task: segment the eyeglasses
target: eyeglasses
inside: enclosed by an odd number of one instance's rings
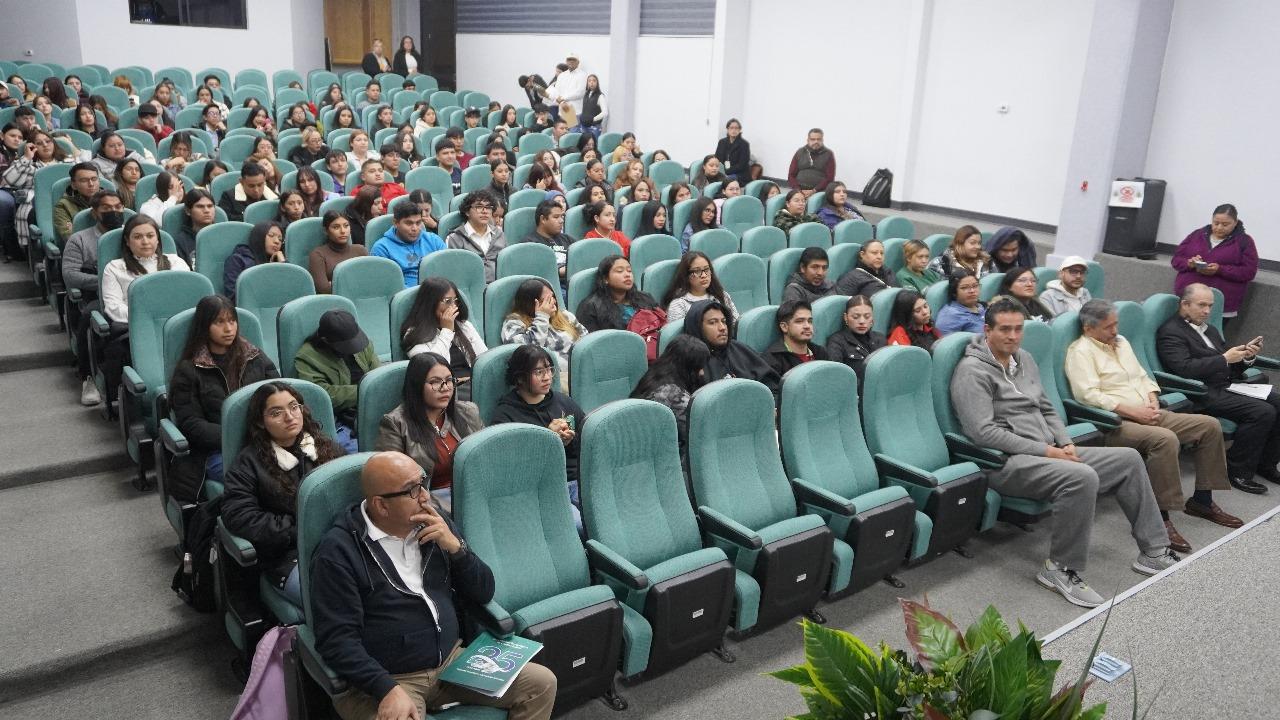
[[[425,384],[433,390],[437,392],[441,392],[447,388],[451,388],[457,385],[456,378],[450,376],[443,378],[431,378],[426,380]]]
[[[403,496],[407,496],[414,500],[418,500],[424,491],[430,492],[428,480],[424,472],[420,477],[418,481],[408,489],[396,492],[380,494],[376,496],[385,499],[389,499]]]
[[[275,407],[268,410],[266,414],[271,420],[278,420],[286,414],[291,416],[301,414],[303,408],[303,404],[296,401],[292,401],[286,407]]]
[[[444,305],[449,306],[458,305],[458,297],[443,297],[440,302]]]
[[[482,204],[478,203],[471,206],[471,210],[482,211],[492,211],[494,208],[494,206],[487,204]]]
[[[711,267],[704,267],[702,268],[691,269],[687,272],[691,276],[703,277],[711,275]]]
[[[545,366],[540,366],[533,369],[532,374],[534,377],[541,378],[551,377],[553,373],[553,368]]]

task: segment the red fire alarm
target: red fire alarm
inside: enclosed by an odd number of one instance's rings
[[[1088,190],[1088,181],[1086,180],[1082,181],[1080,189],[1083,192]]]

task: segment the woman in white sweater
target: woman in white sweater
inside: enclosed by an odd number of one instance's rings
[[[125,223],[121,237],[120,257],[111,261],[105,266],[101,282],[104,311],[107,319],[114,323],[127,323],[129,319],[128,290],[133,281],[147,273],[170,270],[190,271],[190,267],[176,254],[160,253],[161,238],[159,225],[150,217],[140,214],[132,217]]]
[[[502,343],[514,343],[539,346],[556,355],[560,372],[562,391],[567,393],[569,385],[569,356],[574,343],[589,332],[579,323],[572,313],[559,309],[556,293],[548,282],[541,278],[531,278],[521,283],[514,294],[511,312],[506,316],[501,331]]]
[[[475,358],[488,349],[483,339],[468,319],[469,313],[465,300],[454,283],[442,277],[428,277],[421,282],[413,305],[400,330],[402,347],[410,358],[424,352],[433,352],[448,360],[453,375],[458,382],[457,398],[470,401],[470,379]]]

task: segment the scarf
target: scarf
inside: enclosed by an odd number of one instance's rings
[[[301,462],[293,453],[272,441],[273,449],[278,467],[287,472],[295,468]],[[318,457],[314,438],[308,433],[304,433],[298,444],[299,451],[314,463]]]

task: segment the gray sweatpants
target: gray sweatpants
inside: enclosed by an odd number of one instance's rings
[[[1141,455],[1131,448],[1111,447],[1076,447],[1081,463],[1022,454],[1011,456],[1003,468],[988,472],[989,487],[1002,494],[1050,502],[1052,506],[1050,559],[1060,566],[1083,571],[1086,565],[1097,496],[1114,491],[1117,500],[1130,523],[1132,534],[1140,550],[1149,551],[1167,547],[1168,539]]]

